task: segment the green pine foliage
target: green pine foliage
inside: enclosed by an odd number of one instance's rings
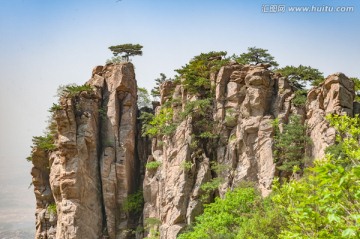
[[[127,43],[129,44],[123,44],[119,45],[111,46],[109,48],[112,52],[115,57],[117,56],[121,56],[124,61],[127,62],[129,61],[129,57],[139,55],[141,56],[143,52],[142,51],[143,46],[139,44],[131,44]]]
[[[295,88],[296,89],[304,89],[307,83],[309,83],[313,86],[317,86],[324,81],[323,73],[318,70],[318,69],[307,66],[299,65],[298,67],[292,66],[286,66],[277,70],[277,72],[281,74],[282,76],[287,77],[290,82]]]
[[[155,87],[151,90],[151,94],[154,98],[159,97],[160,97],[160,88],[161,84],[165,82],[166,81],[172,81],[174,80],[170,78],[166,78],[168,77],[163,73],[160,73],[160,77],[156,79],[155,80]]]
[[[53,103],[52,107],[48,110],[50,113],[55,113],[57,111],[62,109],[62,107],[58,104]]]
[[[212,100],[209,98],[205,99],[204,99],[187,102],[184,108],[183,113],[182,111],[180,115],[182,120],[189,116],[194,116],[195,113],[198,116],[204,116],[211,110],[212,104]]]
[[[60,85],[57,90],[57,96],[60,97],[73,97],[84,91],[87,92],[92,92],[93,90],[92,86],[87,84],[81,85],[73,84],[69,84],[67,85]]]
[[[280,132],[279,127],[279,122],[276,118],[273,123],[275,132],[274,135],[274,149],[273,153],[275,162],[279,171],[282,172],[292,173],[294,166],[302,169],[302,160],[303,162],[305,148],[308,143],[310,143],[310,140],[308,136],[306,136],[305,127],[301,122],[300,116],[295,115],[291,115],[288,124],[283,124],[283,132]]]
[[[55,142],[54,135],[53,135],[49,133],[43,136],[34,136],[32,140],[33,144],[32,148],[33,147],[36,147],[45,151],[52,151],[56,149],[56,145],[53,143]]]
[[[233,59],[239,63],[244,64],[250,64],[255,65],[260,63],[269,64],[274,67],[277,67],[279,64],[275,61],[273,56],[272,55],[268,53],[268,50],[260,48],[254,47],[248,47],[248,52],[240,54],[240,57],[234,56],[233,55]]]
[[[206,98],[210,97],[212,92],[211,90],[210,74],[219,70],[222,66],[226,65],[229,61],[229,59],[225,57],[227,53],[223,51],[217,52],[213,51],[208,53],[201,53],[200,55],[196,56],[187,64],[180,69],[175,71],[180,75],[180,78],[183,78],[182,84],[189,93],[193,94],[197,94]]]
[[[292,100],[291,103],[293,103],[295,106],[300,107],[305,107],[306,102],[307,98],[307,92],[308,91],[302,89],[298,90],[294,92],[295,96]]]
[[[78,86],[76,85],[71,85],[66,87],[64,91],[66,93],[71,97],[77,95],[82,92],[84,91],[87,92],[91,92],[93,90],[91,86],[86,84]]]

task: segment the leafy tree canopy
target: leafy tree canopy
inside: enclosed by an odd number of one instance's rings
[[[277,67],[279,64],[275,61],[273,56],[272,55],[268,53],[268,50],[260,48],[254,47],[250,47],[249,46],[248,51],[249,52],[243,53],[238,57],[234,57],[234,58],[238,63],[245,64],[251,64],[255,65],[261,63],[267,63],[272,65],[273,67]]]
[[[274,201],[278,206],[288,224],[280,233],[279,238],[321,238],[325,239],[340,238],[360,238],[360,208],[359,204],[360,196],[360,146],[358,140],[360,133],[359,129],[360,125],[360,119],[358,117],[351,118],[347,116],[341,116],[335,115],[327,117],[331,125],[338,131],[337,140],[341,154],[335,155],[328,151],[328,153],[324,159],[315,161],[315,167],[308,169],[307,174],[300,180],[292,180],[288,183],[281,185],[275,184],[275,192]]]
[[[277,70],[281,75],[288,78],[291,84],[298,89],[304,89],[306,85],[306,83],[310,83],[313,86],[317,86],[324,81],[323,73],[316,69],[309,66],[307,66],[299,65],[298,67],[292,66],[286,66]]]
[[[360,102],[360,79],[355,77],[351,77],[350,79],[354,82],[355,86],[355,101]]]
[[[139,44],[121,44],[123,45],[110,46],[109,48],[112,52],[114,56],[122,55],[121,56],[126,60],[124,61],[129,61],[129,57],[132,56],[139,55],[141,56],[143,52],[142,51],[143,46]]]
[[[217,198],[214,203],[205,205],[204,213],[195,219],[195,224],[183,232],[178,238],[183,239],[197,239],[227,238],[270,239],[274,238],[287,239],[297,238],[301,239],[316,238],[321,239],[360,238],[360,146],[358,140],[360,136],[360,120],[358,116],[352,118],[345,116],[332,115],[327,117],[329,124],[337,130],[336,146],[340,155],[329,149],[325,158],[315,161],[313,167],[307,169],[301,179],[292,179],[282,184],[276,179],[273,186],[273,193],[267,198],[263,199],[252,187],[242,187],[227,193],[223,199]]]

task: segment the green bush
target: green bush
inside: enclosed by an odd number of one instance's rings
[[[193,162],[187,161],[183,161],[180,166],[181,166],[182,169],[186,170],[190,170],[193,164],[191,163]]]
[[[223,179],[218,177],[211,179],[210,181],[203,184],[200,187],[203,192],[203,196],[202,194],[201,199],[203,202],[206,202],[212,194],[216,191],[223,181]]]
[[[93,90],[91,86],[91,85],[86,84],[82,85],[70,84],[69,85],[61,86],[59,86],[58,91],[58,93],[57,93],[59,97],[64,96],[74,97],[74,96],[79,94],[80,93],[84,91],[87,92],[92,92]]]
[[[152,162],[148,162],[145,167],[150,170],[155,170],[160,166],[161,166],[162,163],[158,161],[150,161]]]
[[[210,112],[212,104],[212,99],[210,98],[205,98],[207,99],[198,100],[187,102],[185,106],[183,111],[180,115],[182,120],[189,116],[193,116],[195,114],[199,116],[204,116]]]
[[[306,130],[304,125],[302,125],[300,117],[295,115],[291,115],[288,124],[283,124],[283,132],[279,132],[279,122],[277,118],[273,122],[275,132],[274,137],[274,149],[273,153],[275,162],[279,171],[290,173],[293,171],[294,166],[302,167],[305,149],[306,145],[310,143],[310,138],[306,134]]]
[[[101,119],[106,119],[107,117],[107,107],[106,106],[104,107],[100,107],[98,110],[99,115]]]
[[[115,64],[119,63],[128,62],[121,56],[115,56],[111,57],[112,58],[106,60],[106,64],[110,64],[111,63]]]
[[[149,236],[143,239],[158,239],[160,238],[160,234],[158,228],[161,224],[161,220],[160,220],[156,218],[146,218],[144,221],[146,231],[147,230],[149,230]]]
[[[173,109],[171,108],[169,108],[165,107],[161,108],[158,114],[154,115],[150,113],[144,112],[142,112],[140,118],[138,119],[142,120],[143,125],[142,128],[142,135],[145,136],[155,137],[157,136],[170,135],[175,132],[177,126],[173,121]]]
[[[215,172],[217,175],[218,173],[218,175],[223,173],[232,168],[230,167],[232,166],[224,164],[216,162],[215,163],[214,161],[210,163],[211,167],[211,170]]]
[[[224,199],[216,198],[214,203],[205,205],[204,213],[197,217],[194,225],[190,225],[178,238],[183,239],[208,239],[212,238],[261,239],[292,239],[297,238],[301,239],[316,238],[320,239],[351,238],[360,238],[360,146],[359,142],[360,134],[360,120],[358,116],[352,118],[345,116],[332,115],[327,117],[331,126],[337,129],[337,146],[336,151],[329,150],[325,158],[314,162],[314,167],[306,169],[302,179],[292,179],[288,182],[279,183],[278,179],[273,182],[273,193],[264,199],[251,187],[240,187],[226,194]],[[218,185],[211,181],[204,190],[213,189]]]
[[[56,145],[54,144],[55,140],[54,141],[54,136],[50,134],[48,134],[44,136],[34,136],[32,140],[33,142],[33,146],[31,147],[36,147],[41,149],[45,151],[52,151],[56,149]]]
[[[255,207],[257,200],[261,200],[261,196],[256,192],[254,188],[248,187],[250,188],[238,188],[231,192],[227,192],[224,199],[216,198],[214,203],[205,205],[204,213],[195,218],[195,224],[190,231],[179,235],[178,239],[201,239],[224,238],[235,238],[237,234],[237,230],[241,224],[245,222]]]
[[[199,136],[199,138],[208,139],[214,139],[219,137],[219,135],[211,133],[212,132],[205,131],[207,132],[202,132]]]
[[[354,101],[359,102],[360,102],[360,79],[356,77],[350,77],[350,81],[351,79],[354,83],[355,96]]]
[[[47,208],[48,213],[51,214],[55,215],[57,214],[57,210],[56,203],[52,203],[48,205]]]
[[[360,146],[358,140],[360,136],[360,118],[334,115],[327,117],[331,126],[335,127],[337,131],[337,142],[343,142],[338,145],[338,150],[344,153],[340,155],[333,155],[331,151],[327,154],[325,158],[314,162],[314,167],[308,169],[304,177],[299,180],[292,180],[288,183],[281,185],[278,182],[274,184],[275,194],[273,200],[281,211],[284,218],[289,223],[282,230],[278,238],[324,238],[360,238],[360,165]]]
[[[296,106],[300,107],[304,107],[307,99],[307,90],[299,90],[295,91],[295,97],[293,98],[291,102]]]
[[[49,112],[53,113],[57,111],[62,109],[62,107],[58,104],[53,103],[52,107],[49,109]]]
[[[123,210],[129,213],[140,213],[142,210],[144,202],[143,196],[143,192],[142,191],[138,191],[138,192],[131,194],[130,193],[123,203]]]
[[[231,134],[229,138],[229,141],[232,142],[236,141],[237,139],[237,138],[236,134]]]
[[[247,219],[242,222],[237,231],[236,239],[244,239],[242,238],[251,239],[277,239],[281,229],[285,227],[287,223],[283,217],[275,204],[272,200],[271,196],[263,199],[259,198],[254,202],[253,208]]]

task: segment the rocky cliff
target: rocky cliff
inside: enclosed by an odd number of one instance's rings
[[[354,103],[354,83],[341,73],[329,76],[322,85],[309,91],[305,106],[292,103],[295,95],[292,87],[285,78],[269,70],[270,65],[260,64],[255,66],[230,63],[211,73],[210,77],[212,97],[204,99],[202,93],[190,92],[182,82],[165,82],[161,87],[160,104],[154,110],[156,115],[170,112],[171,123],[167,122],[165,127],[171,126],[171,132],[156,135],[150,140],[142,135],[137,104],[137,87],[133,65],[129,62],[95,67],[86,87],[64,92],[53,112],[54,126],[54,147],[33,146],[32,158],[33,166],[32,173],[36,203],[36,238],[62,239],[79,238],[95,239],[100,238],[141,238],[152,236],[164,239],[173,239],[202,212],[204,203],[211,202],[215,196],[223,196],[228,189],[232,189],[246,181],[252,181],[265,197],[270,193],[272,180],[277,173],[277,166],[274,162],[273,151],[274,134],[273,119],[278,118],[281,126],[287,124],[291,115],[299,115],[307,129],[307,133],[313,143],[308,145],[305,153],[311,158],[323,157],[326,146],[334,143],[335,130],[330,127],[325,119],[326,114],[333,113],[353,115],[359,111],[358,103]],[[144,201],[132,197],[142,190]],[[211,191],[201,185],[209,185]],[[144,167],[153,163],[154,167]]]
[[[123,207],[128,196],[139,189],[141,179],[140,170],[140,158],[136,148],[137,130],[137,87],[132,63],[113,65],[99,66],[94,69],[92,77],[87,83],[93,89],[74,92],[65,92],[59,101],[59,106],[55,111],[53,117],[56,123],[55,148],[51,153],[42,151],[37,147],[33,148],[32,159],[34,166],[32,171],[34,187],[37,202],[36,225],[37,229],[36,238],[126,238],[130,230],[136,228],[140,216],[127,211]],[[53,202],[56,206],[56,212],[51,213],[49,209]]]

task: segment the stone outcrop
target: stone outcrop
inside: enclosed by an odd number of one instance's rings
[[[202,212],[203,205],[201,185],[210,181],[216,173],[211,168],[211,162],[216,162],[224,169],[220,173],[223,181],[219,189],[220,196],[229,188],[233,188],[241,182],[246,180],[255,181],[265,196],[269,193],[275,169],[272,156],[272,127],[271,120],[275,117],[285,118],[290,114],[291,108],[290,100],[293,95],[291,88],[285,81],[262,65],[254,66],[244,66],[236,64],[222,67],[218,73],[212,75],[212,84],[215,88],[215,107],[212,113],[212,119],[215,123],[212,133],[221,136],[214,144],[194,149],[191,146],[194,141],[194,123],[197,119],[190,117],[179,123],[175,132],[171,137],[165,136],[154,139],[152,146],[152,154],[148,161],[158,161],[162,164],[155,172],[149,169],[146,173],[144,183],[144,197],[145,201],[144,218],[158,218],[162,223],[159,229],[161,238],[173,239],[188,224],[192,223],[194,218]],[[163,105],[168,98],[181,103],[172,105],[175,120],[187,103],[197,100],[197,96],[191,95],[180,85],[171,90],[172,84],[163,84],[161,89]],[[183,168],[188,162],[189,168]],[[169,93],[173,92],[170,98]]]
[[[49,160],[49,153],[42,149],[34,147],[32,151],[32,159],[33,167],[31,171],[32,179],[32,183],[34,187],[34,191],[36,200],[36,210],[35,214],[36,220],[36,238],[45,238],[54,239],[56,230],[57,219],[55,214],[48,209],[49,205],[54,205],[54,198],[51,189],[49,180],[49,176],[51,163]]]
[[[34,160],[33,179],[35,185],[35,193],[38,200],[38,231],[35,238],[55,238],[59,239],[82,238],[131,238],[130,229],[137,225],[139,218],[124,209],[124,203],[129,195],[139,189],[141,177],[138,173],[140,166],[135,140],[137,136],[137,89],[133,65],[129,63],[101,66],[94,68],[92,77],[87,84],[91,86],[93,90],[84,90],[74,93],[64,94],[59,101],[60,108],[55,111],[54,116],[57,127],[57,133],[55,141],[57,149],[48,154],[34,150],[33,157],[37,156],[40,160]],[[57,225],[52,225],[44,210],[48,204],[56,202],[57,214]],[[45,237],[51,232],[53,233],[54,237]]]
[[[313,144],[309,147],[309,154],[314,158],[321,159],[324,155],[324,150],[330,145],[334,144],[335,140],[335,129],[329,126],[328,122],[326,121],[325,116],[329,114],[345,114],[351,116],[358,113],[354,107],[357,103],[353,101],[355,96],[354,87],[354,82],[341,73],[337,73],[327,77],[323,84],[314,88],[309,91],[306,106],[307,118],[306,122],[308,134],[312,140]]]
[[[274,131],[272,122],[276,117],[280,121],[280,131],[291,115],[299,115],[307,128],[307,134],[313,140],[306,150],[306,155],[313,159],[323,157],[325,148],[334,143],[335,130],[328,125],[325,116],[331,113],[353,115],[360,112],[360,105],[354,101],[354,84],[343,74],[339,73],[329,76],[323,84],[310,90],[305,107],[292,103],[295,96],[293,88],[286,79],[270,70],[268,64],[246,65],[231,63],[210,74],[213,96],[205,112],[195,107],[186,116],[187,105],[204,100],[202,93],[190,93],[182,83],[166,81],[160,88],[160,102],[153,103],[155,115],[168,106],[172,113],[172,120],[176,126],[172,132],[152,138],[142,137],[141,129],[140,112],[137,108],[137,88],[133,64],[121,63],[94,67],[91,78],[86,84],[91,86],[92,90],[85,89],[63,94],[54,113],[56,125],[55,141],[56,149],[47,150],[40,147],[33,147],[32,158],[33,166],[32,173],[36,203],[36,238],[61,239],[84,238],[90,239],[107,238],[111,239],[130,238],[141,238],[160,235],[160,239],[173,239],[203,211],[203,204],[210,202],[217,196],[222,197],[227,190],[235,188],[245,181],[252,181],[264,197],[270,193],[272,181],[278,170],[273,158]],[[134,211],[127,210],[125,206],[129,196],[143,189],[144,206]],[[208,192],[200,187],[207,183],[211,183],[220,178],[214,190]],[[208,131],[204,136],[201,128],[205,125]],[[140,230],[136,231],[136,227],[144,227],[144,233]],[[146,168],[146,163],[156,166]],[[49,210],[56,205],[56,211]]]
[[[162,164],[155,170],[147,170],[144,182],[144,219],[151,218],[156,218],[162,223],[154,229],[158,230],[162,239],[173,239],[202,212],[205,192],[200,188],[204,183],[211,182],[216,178],[221,178],[221,182],[215,195],[223,196],[228,189],[233,189],[245,181],[254,182],[264,197],[271,192],[271,184],[277,171],[273,156],[273,138],[274,134],[272,122],[275,118],[279,119],[281,131],[283,124],[288,123],[290,115],[298,115],[309,127],[307,133],[314,143],[309,145],[306,153],[308,157],[315,158],[322,157],[326,147],[334,143],[335,130],[328,125],[325,118],[326,114],[333,113],[353,115],[353,105],[354,93],[352,81],[342,74],[335,74],[328,77],[322,86],[313,89],[309,92],[306,107],[294,105],[292,101],[295,95],[292,87],[286,79],[268,69],[269,65],[240,65],[234,63],[223,67],[217,72],[211,75],[211,84],[215,90],[214,106],[212,110],[212,120],[208,119],[208,123],[215,122],[211,133],[220,136],[215,140],[210,138],[200,148],[192,149],[196,127],[196,116],[192,115],[181,121],[179,116],[189,102],[196,101],[201,95],[190,95],[181,84],[175,86],[170,83],[163,84],[161,90],[161,106],[157,107],[157,112],[171,100],[171,107],[174,111],[174,121],[178,121],[178,126],[175,132],[170,136],[161,136],[154,139],[152,145],[152,153],[147,162],[157,161]],[[221,166],[220,172],[212,167],[214,163]],[[184,168],[187,163],[188,167]]]

